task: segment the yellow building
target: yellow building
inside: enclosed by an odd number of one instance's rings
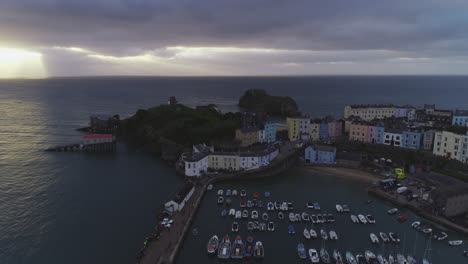
[[[237,129],[235,134],[235,138],[241,142],[241,146],[244,147],[252,145],[260,142],[260,130],[256,128],[248,128],[246,129]]]
[[[215,170],[227,170],[238,171],[240,167],[240,157],[238,153],[212,153],[214,154],[210,154],[208,161],[208,167]]]
[[[290,141],[295,141],[303,139],[305,137],[309,137],[310,133],[310,118],[306,117],[287,117],[286,121],[288,132],[288,137]]]

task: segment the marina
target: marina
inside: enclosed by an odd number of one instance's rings
[[[390,215],[386,212],[393,207],[383,201],[375,200],[371,203],[366,202],[373,198],[367,194],[358,183],[343,179],[331,178],[317,174],[307,174],[300,168],[295,168],[286,173],[292,175],[286,180],[282,175],[269,179],[260,179],[253,181],[238,181],[219,183],[215,188],[224,189],[231,188],[245,189],[246,193],[244,199],[251,199],[254,192],[262,193],[267,190],[271,197],[256,197],[264,203],[278,204],[272,212],[267,207],[262,209],[255,207],[247,209],[258,211],[260,216],[267,213],[270,221],[275,224],[275,232],[248,230],[248,222],[253,220],[241,220],[238,233],[244,241],[249,236],[262,243],[265,249],[264,259],[265,263],[278,263],[293,262],[303,258],[305,254],[308,261],[312,261],[310,254],[319,258],[322,263],[333,263],[348,260],[363,263],[375,263],[384,258],[387,262],[390,254],[394,259],[413,257],[420,261],[425,254],[427,241],[432,235],[416,229],[411,224],[418,220],[423,226],[437,231],[440,236],[442,231],[448,235],[446,242],[434,239],[430,253],[431,263],[437,263],[447,256],[459,261],[465,261],[463,247],[455,245],[465,238],[450,231],[440,229],[403,208],[399,208],[399,212],[408,215],[409,221],[405,222],[398,221],[399,214]],[[226,207],[216,204],[216,193],[207,192],[192,227],[201,231],[199,236],[188,236],[175,263],[185,263],[194,255],[207,263],[218,263],[218,258],[209,258],[204,250],[197,250],[200,244],[205,244],[214,234],[221,235],[228,234],[233,241],[234,235],[230,232],[233,219],[220,217],[218,213]],[[350,219],[350,214],[362,215],[368,223],[369,218],[376,223],[355,225]],[[335,208],[338,200],[346,200],[351,214],[338,213]],[[332,197],[326,195],[326,189],[333,185],[342,196]],[[313,200],[320,204],[320,211],[308,207],[307,200]],[[286,210],[282,205],[283,201],[289,201],[294,209]],[[379,242],[374,244],[369,239],[369,233],[373,233]],[[308,213],[310,221],[303,220],[302,214]],[[333,215],[335,222],[327,222],[328,215]],[[313,222],[312,214],[324,221]],[[287,215],[282,219],[278,218],[279,212]],[[320,233],[315,237],[311,236],[311,231]],[[333,184],[337,181],[341,181],[340,187]],[[259,216],[257,221],[267,223]],[[304,186],[299,193],[297,186]],[[311,249],[315,249],[318,255],[314,255]],[[234,199],[233,204],[240,204]],[[296,221],[297,213],[300,219]],[[280,245],[281,251],[276,250]],[[211,219],[208,223],[205,219]],[[322,239],[322,235],[328,239]],[[449,244],[450,240],[454,245]]]

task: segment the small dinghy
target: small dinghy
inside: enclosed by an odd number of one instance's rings
[[[218,189],[218,193],[217,191],[218,196],[222,196],[224,192],[223,191],[221,188],[219,191]]]
[[[235,215],[235,219],[241,219],[242,217],[242,212],[239,210],[237,210]]]
[[[270,211],[274,211],[274,204],[272,202],[268,202],[267,205],[267,210]]]
[[[288,232],[290,235],[294,235],[295,234],[295,230],[293,226],[291,225],[289,225],[288,228]]]
[[[226,195],[227,197],[231,196],[231,190],[230,189],[226,190],[225,196]]]
[[[280,210],[283,211],[287,211],[288,210],[288,206],[287,202],[283,202],[280,207]]]
[[[418,228],[421,224],[421,222],[417,221],[415,222],[414,222],[410,225],[414,228]]]
[[[277,219],[283,220],[284,219],[284,215],[283,212],[278,212],[277,217],[279,218]]]
[[[309,209],[314,209],[313,203],[309,202],[306,202],[306,207]]]
[[[238,232],[239,226],[238,222],[233,222],[232,227],[232,232]]]
[[[386,243],[390,241],[390,240],[387,234],[383,232],[380,232],[379,235],[383,242]]]
[[[322,228],[320,231],[321,238],[324,240],[328,240],[328,235]]]
[[[254,226],[253,222],[249,221],[247,224],[247,227],[248,231],[253,231],[254,230]]]
[[[254,219],[258,219],[258,211],[254,210],[251,212],[251,218]]]
[[[229,210],[229,216],[235,216],[236,212],[236,210],[232,208],[232,209]]]
[[[242,197],[246,197],[247,195],[247,194],[246,190],[241,190],[240,195]]]
[[[213,185],[211,184],[210,183],[207,187],[208,192],[209,191],[213,189]]]
[[[249,217],[249,213],[248,210],[243,210],[242,213],[242,217],[243,219],[247,219]]]
[[[372,233],[368,236],[370,236],[370,239],[372,243],[377,244],[379,243],[379,240],[377,236],[373,233]]]
[[[248,208],[252,208],[253,206],[253,202],[251,200],[247,200],[247,206]]]
[[[280,210],[281,206],[281,202],[277,201],[276,202],[275,200],[274,205],[275,210]]]
[[[389,262],[380,254],[377,255],[377,260],[379,263],[380,264],[389,264]]]
[[[311,236],[309,230],[306,228],[304,228],[303,232],[303,236],[307,239],[309,239],[307,240],[311,239]]]
[[[423,228],[425,229],[421,229],[420,231],[426,234],[428,234],[432,232],[432,228]]]
[[[233,196],[237,196],[238,195],[238,191],[235,189],[233,190],[231,195]]]
[[[266,224],[262,222],[263,223],[259,223],[258,226],[258,230],[262,232],[265,232],[267,230],[267,226]]]
[[[334,240],[334,241],[338,240],[338,236],[336,232],[334,230],[330,230],[332,231],[329,231],[329,236],[330,240]]]
[[[224,217],[228,214],[228,213],[226,209],[224,209],[223,211],[222,209],[221,216]]]
[[[295,214],[295,220],[296,222],[300,222],[301,220],[301,215],[299,214]]]
[[[375,219],[372,215],[368,214],[367,216],[366,214],[366,218],[369,223],[374,224],[376,223]]]
[[[268,231],[272,232],[275,231],[275,226],[274,222],[268,222],[268,226],[266,227],[268,227]]]
[[[463,241],[461,240],[451,240],[453,241],[448,241],[448,244],[454,246],[459,246],[463,244]]]
[[[340,213],[343,212],[343,208],[340,204],[336,204],[335,208],[336,206],[336,211]]]
[[[208,254],[214,254],[218,248],[219,242],[219,238],[215,235],[209,239],[207,246],[207,250]]]
[[[310,217],[309,216],[307,213],[303,212],[301,215],[302,221],[306,222],[310,221]]]
[[[241,202],[240,200],[240,208],[246,208],[247,204],[246,205],[246,201],[242,200]]]
[[[347,251],[345,255],[346,259],[348,264],[357,264],[357,262],[353,254],[349,251]]]
[[[264,206],[262,201],[260,199],[257,203],[257,207],[259,208],[263,208],[263,206]]]
[[[319,255],[316,249],[311,248],[308,252],[310,261],[313,263],[319,263],[320,261]]]
[[[391,232],[389,234],[389,238],[392,242],[396,243],[400,243],[400,240],[397,233]]]
[[[269,217],[267,213],[266,212],[262,214],[262,218],[264,221],[268,221]]]
[[[307,257],[305,249],[304,244],[300,243],[297,246],[297,252],[300,259],[306,259]]]
[[[398,208],[393,208],[391,209],[390,209],[386,212],[390,215],[392,215],[397,213],[398,212]]]
[[[223,204],[224,202],[224,197],[223,196],[219,196],[217,202],[219,204]]]
[[[311,215],[310,217],[310,221],[311,220],[313,224],[318,223],[318,219],[316,215]]]
[[[433,238],[439,241],[445,240],[448,236],[448,234],[444,232],[440,232],[440,234],[434,235]]]
[[[354,223],[360,223],[360,222],[357,216],[355,215],[350,215],[351,221]]]
[[[348,213],[346,212],[350,212],[350,209],[348,205],[343,205],[342,204],[343,212]]]
[[[358,217],[359,221],[363,224],[367,224],[368,221],[367,220],[365,216],[361,214],[359,214]]]
[[[314,229],[310,229],[309,233],[310,233],[311,238],[317,238],[317,233]]]
[[[289,221],[291,222],[295,222],[295,217],[294,213],[290,213],[289,216]]]
[[[330,258],[330,257],[327,250],[325,248],[321,248],[320,253],[320,257],[323,263],[331,263]]]
[[[313,205],[313,208],[316,210],[320,210],[321,208],[319,203],[315,202]]]

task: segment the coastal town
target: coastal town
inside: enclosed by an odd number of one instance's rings
[[[190,226],[206,191],[212,189],[215,183],[229,180],[268,177],[280,174],[294,166],[337,169],[336,174],[353,175],[364,173],[371,175],[372,182],[365,191],[400,208],[407,208],[429,221],[464,234],[468,234],[468,188],[465,182],[468,177],[468,111],[440,109],[428,104],[420,107],[388,105],[348,105],[344,107],[342,117],[337,118],[329,116],[318,118],[292,110],[282,116],[261,111],[241,110],[237,115],[237,126],[232,132],[232,139],[215,142],[196,142],[189,148],[168,148],[162,145],[161,150],[170,149],[170,156],[179,155],[173,163],[177,173],[185,178],[185,183],[171,200],[166,201],[158,217],[158,224],[152,234],[147,237],[137,259],[139,263],[173,263],[185,236],[191,231],[195,234],[197,230],[191,230]],[[90,133],[83,136],[83,142],[68,150],[62,147],[53,149],[59,151],[115,151],[115,143],[122,126],[129,126],[129,121],[120,121],[118,116],[101,116],[90,117],[90,126],[81,130]],[[220,110],[214,105],[196,107],[195,111],[205,114],[220,115]],[[162,111],[177,111],[182,106],[172,96]],[[233,198],[229,189],[229,196],[219,193],[218,204],[225,204],[230,207]],[[243,215],[252,213],[234,210],[233,215]],[[216,236],[215,245],[221,247],[221,240]],[[398,215],[399,220],[406,221],[406,214]],[[463,243],[458,240],[446,240],[450,243]],[[225,210],[224,215],[231,214],[232,210]],[[420,230],[429,230],[429,226],[425,225]],[[182,107],[182,111],[192,111]]]

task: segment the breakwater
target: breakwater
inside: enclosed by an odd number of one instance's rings
[[[46,151],[67,152],[113,152],[116,150],[116,146],[115,141],[111,143],[87,144],[88,145],[78,144],[73,144],[63,145],[47,148]]]
[[[174,213],[173,218],[173,225],[168,229],[164,229],[158,232],[156,239],[152,240],[144,251],[138,263],[147,264],[168,264],[174,262],[195,217],[208,185],[224,181],[246,179],[251,179],[269,177],[275,176],[286,171],[294,165],[303,153],[303,148],[295,148],[290,146],[283,149],[284,150],[269,166],[253,170],[239,172],[235,173],[211,175],[200,177],[195,183],[195,190],[191,197],[183,209],[179,212]]]

